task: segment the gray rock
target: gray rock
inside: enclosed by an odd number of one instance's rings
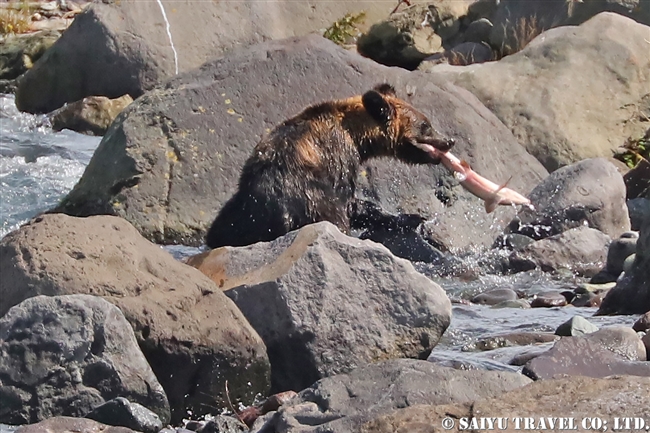
[[[447,63],[451,65],[461,66],[465,66],[477,63],[482,63],[494,60],[494,54],[489,45],[483,43],[469,42],[464,42],[444,52],[435,54],[426,58],[418,68],[420,71],[428,71],[434,66],[441,63]]]
[[[643,222],[644,218],[650,216],[650,200],[642,197],[638,197],[633,199],[627,200],[627,205],[629,213],[631,225],[632,230],[639,230]]]
[[[482,338],[477,341],[470,346],[464,346],[463,350],[470,349],[470,350],[489,351],[504,347],[524,346],[538,344],[548,343],[557,340],[558,336],[549,333],[535,332],[512,332],[510,333]]]
[[[322,222],[306,226],[272,242],[255,244],[248,247],[217,249],[188,261],[212,278],[221,281],[221,289],[233,300],[265,342],[272,368],[272,392],[303,389],[321,378],[348,371],[367,363],[382,359],[410,357],[426,357],[449,325],[451,317],[451,304],[444,291],[436,284],[415,270],[410,262],[394,257],[385,247],[370,241],[363,241],[343,235],[332,223]]]
[[[632,329],[638,332],[647,332],[647,334],[650,330],[650,311],[643,315],[635,322]]]
[[[476,95],[513,133],[526,148],[533,155],[550,171],[589,158],[599,157],[610,158],[615,150],[630,137],[642,137],[648,127],[647,121],[627,122],[637,112],[648,114],[646,96],[650,78],[644,71],[650,70],[650,52],[646,43],[648,27],[616,14],[603,12],[578,27],[563,27],[550,30],[537,37],[523,50],[499,61],[461,67],[439,65],[432,69],[433,74],[442,76]],[[562,6],[583,4],[575,1],[570,3],[560,0]],[[533,1],[544,9],[548,1]],[[586,0],[582,3],[606,3],[600,1]],[[503,28],[493,20],[494,29]],[[639,2],[644,8],[649,4],[644,0]],[[603,91],[593,92],[595,87]]]
[[[545,272],[559,272],[563,270],[567,270],[577,275],[590,277],[598,273],[606,261],[606,251],[611,238],[598,230],[585,227],[581,227],[568,230],[560,234],[534,242],[518,251],[513,252],[510,256],[510,265],[512,271],[525,271],[538,268]]]
[[[244,424],[234,417],[221,415],[218,415],[204,424],[201,428],[197,430],[197,433],[239,433],[248,432],[249,428]]]
[[[625,417],[647,419],[647,401],[650,378],[644,377],[618,376],[604,379],[596,379],[588,377],[566,377],[538,381],[491,398],[481,399],[470,404],[442,405],[425,405],[413,406],[382,415],[362,427],[361,433],[428,432],[437,431],[445,418],[452,417],[455,421],[464,418],[469,422],[479,414],[484,420],[497,418],[508,420],[507,431],[521,431],[525,427],[522,421],[516,429],[515,418],[529,417],[536,422],[548,421],[550,417],[557,419],[556,428],[550,428],[548,423],[543,427],[530,430],[559,432],[569,430],[583,431],[582,420],[593,419],[597,414],[610,422],[606,428],[613,428],[613,418],[625,412]],[[570,406],[572,425],[568,425],[567,410]],[[456,428],[447,431],[456,432],[462,431],[456,421]],[[559,421],[564,420],[564,426],[560,426]]]
[[[309,104],[361,94],[381,82],[391,82],[399,94],[428,116],[442,134],[457,139],[454,153],[467,160],[478,173],[496,182],[503,182],[516,172],[509,186],[525,194],[546,175],[537,161],[525,152],[503,125],[468,92],[425,74],[384,67],[341,48],[318,35],[303,38],[264,43],[231,54],[206,64],[200,69],[182,76],[140,98],[125,110],[100,144],[82,178],[57,209],[73,215],[116,214],[128,220],[148,239],[163,243],[201,244],[206,230],[225,201],[235,192],[243,163],[266,130],[303,110]],[[365,165],[357,181],[357,195],[381,205],[387,212],[419,214],[432,221],[433,229],[448,247],[460,248],[470,245],[489,245],[516,212],[505,206],[490,215],[485,214],[481,200],[466,192],[443,166],[410,166],[397,161],[376,159]]]
[[[77,418],[60,416],[51,418],[38,423],[25,426],[19,428],[15,433],[68,433],[91,432],[97,431],[104,433],[137,433],[128,428],[108,426],[86,418]]]
[[[197,68],[207,61],[221,56],[236,47],[249,45],[267,40],[303,35],[324,29],[350,12],[365,11],[367,21],[374,22],[388,14],[394,5],[383,4],[337,3],[330,2],[283,4],[244,2],[233,8],[231,4],[219,2],[202,2],[187,6],[180,6],[172,0],[153,2],[107,0],[94,2],[82,13],[78,15],[64,34],[21,80],[16,93],[16,103],[21,111],[46,113],[61,107],[66,103],[80,100],[88,96],[101,95],[113,98],[128,94],[135,98],[177,74]]]
[[[569,320],[560,325],[556,330],[554,334],[561,336],[579,336],[596,332],[599,328],[581,316],[574,316]]]
[[[642,342],[644,343],[646,349],[647,357],[648,361],[650,361],[650,332],[647,332],[645,336],[642,338]]]
[[[357,369],[347,374],[343,374],[321,380],[303,391],[287,406],[283,406],[279,411],[256,424],[252,431],[299,432],[358,431],[360,425],[374,417],[399,408],[423,404],[442,404],[468,402],[481,398],[489,398],[527,384],[530,380],[517,373],[480,371],[461,371],[438,366],[426,361],[399,359],[381,362]]]
[[[617,282],[616,286],[608,292],[596,314],[643,314],[650,310],[650,214],[645,219],[640,231],[640,237],[637,243],[637,252],[633,263],[630,270],[625,272]]]
[[[84,417],[90,419],[109,425],[127,427],[133,430],[145,433],[158,433],[162,428],[162,423],[159,417],[154,413],[138,403],[133,403],[122,397],[117,397],[95,408]]]
[[[229,406],[225,397],[225,382],[228,381],[231,400],[250,404],[257,393],[266,394],[269,386],[270,367],[263,342],[231,300],[223,294],[215,284],[196,270],[176,260],[166,251],[142,238],[134,227],[123,219],[106,216],[75,218],[60,214],[48,214],[37,218],[0,240],[0,315],[26,298],[39,295],[91,294],[102,297],[120,308],[133,328],[140,347],[169,398],[174,422],[180,421],[189,410],[198,415]]]
[[[558,341],[550,351],[533,359],[526,364],[523,373],[536,380],[541,379],[549,379],[558,374],[577,375],[592,377],[605,377],[613,375],[629,375],[650,377],[650,364],[645,362],[646,358],[645,348],[640,338],[631,328],[623,327],[610,327],[579,337],[565,337]]]
[[[87,295],[54,296],[40,296],[28,299],[10,309],[0,320],[0,394],[3,404],[0,410],[0,421],[15,424],[35,423],[59,415],[81,417],[113,397],[124,396],[151,409],[167,423],[170,415],[167,397],[139,348],[131,327],[119,309],[103,299]]]
[[[650,8],[644,0],[623,0],[595,1],[591,0],[567,3],[561,0],[501,0],[493,17],[494,26],[490,38],[492,44],[496,47],[510,47],[510,50],[514,50],[522,44],[521,39],[534,30],[541,31],[555,27],[580,24],[603,12],[614,12],[634,19],[643,24],[650,25]]]
[[[638,238],[638,233],[634,232],[626,232],[617,239],[614,240],[610,243],[607,254],[606,271],[610,273],[618,276],[623,270],[625,260],[631,255],[636,253],[636,246]]]
[[[463,39],[467,42],[473,42],[478,43],[489,42],[490,33],[492,29],[493,25],[488,18],[481,18],[475,21],[474,21],[468,26],[463,35]]]
[[[516,299],[518,300],[503,301],[496,304],[491,307],[494,308],[515,308],[524,309],[531,308],[530,304],[527,300],[523,299]]]
[[[517,218],[510,223],[509,231],[526,235],[538,240],[561,233],[572,228],[587,226],[600,231],[612,238],[616,238],[631,229],[625,201],[625,187],[622,177],[614,165],[604,159],[599,158],[582,161],[555,171],[537,186],[529,196],[535,207],[534,211],[527,210],[520,212]]]
[[[567,300],[563,293],[558,291],[552,290],[548,290],[534,295],[534,299],[531,301],[531,308],[542,308],[559,307],[567,305]]]
[[[477,304],[494,305],[507,301],[514,301],[518,298],[517,293],[510,289],[496,289],[474,296],[470,301]]]

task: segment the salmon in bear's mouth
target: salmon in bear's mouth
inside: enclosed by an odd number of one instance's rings
[[[460,159],[447,150],[453,146],[453,140],[447,140],[451,141],[451,145],[445,150],[443,140],[421,140],[416,143],[417,147],[440,159],[444,166],[451,170],[464,188],[474,195],[484,200],[486,212],[490,213],[495,210],[498,205],[524,205],[534,210],[530,200],[517,192],[507,187],[508,181],[501,185],[499,185],[483,177],[471,169],[470,165],[465,161]]]

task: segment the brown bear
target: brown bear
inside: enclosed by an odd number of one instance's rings
[[[428,145],[445,151],[453,146],[453,140],[444,138],[435,131],[427,117],[405,101],[396,97],[394,87],[383,83],[363,95],[312,105],[298,115],[280,124],[261,140],[243,167],[237,192],[224,205],[207,233],[206,242],[209,248],[224,246],[242,246],[261,241],[269,241],[308,224],[321,221],[333,222],[343,233],[348,233],[351,227],[362,226],[369,219],[383,215],[372,203],[355,201],[355,185],[360,166],[367,159],[377,157],[393,157],[412,164],[436,164],[441,161],[415,145]]]

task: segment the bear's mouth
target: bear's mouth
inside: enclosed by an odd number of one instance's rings
[[[419,137],[416,141],[416,146],[424,150],[432,153],[436,153],[436,151],[440,151],[444,153],[448,151],[455,146],[455,142],[454,138],[444,139],[433,137]]]

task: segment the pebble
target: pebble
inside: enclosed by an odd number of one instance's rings
[[[532,300],[531,305],[532,308],[547,307],[559,307],[567,305],[567,299],[560,292],[556,291],[549,291],[540,293]]]
[[[555,331],[555,335],[562,336],[579,336],[591,333],[598,331],[599,328],[581,316],[574,316],[574,317],[560,325]]]
[[[495,305],[505,301],[513,301],[517,299],[517,293],[510,289],[495,289],[478,295],[472,298],[471,301],[472,303],[486,305]]]

